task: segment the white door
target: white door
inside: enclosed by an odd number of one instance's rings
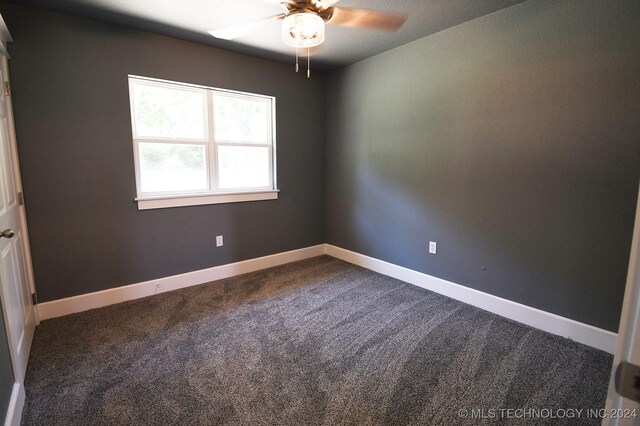
[[[20,181],[12,109],[10,97],[6,95],[4,85],[0,93],[0,296],[6,331],[12,361],[15,380],[14,390],[19,390],[24,395],[23,385],[31,343],[36,323],[36,317],[31,295],[33,286],[24,209],[19,201]],[[4,48],[0,54],[1,63],[0,71],[0,85],[8,81],[8,63]],[[21,410],[21,403],[16,401],[16,407],[9,407]]]
[[[615,374],[621,362],[626,362],[640,366],[640,196],[639,194],[629,267],[620,325],[619,329],[617,349],[614,358],[612,373],[605,411],[606,418],[602,421],[604,425],[640,425],[640,405],[631,399],[622,397],[615,389]],[[638,371],[631,370],[631,394],[636,398],[640,397],[640,375],[637,375]]]

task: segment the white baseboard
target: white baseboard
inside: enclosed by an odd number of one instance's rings
[[[229,264],[139,283],[43,303],[37,305],[39,319],[44,320],[93,309],[230,277],[272,267],[325,254],[432,291],[480,308],[496,314],[613,354],[616,348],[617,334],[612,332],[479,291],[416,271],[328,244],[322,244],[315,246]]]
[[[20,425],[25,401],[25,393],[24,386],[20,383],[14,383],[5,420],[4,425],[7,426],[16,426]]]
[[[419,272],[351,251],[328,244],[326,244],[326,254],[339,259],[432,291],[541,330],[570,339],[583,344],[614,354],[616,349],[617,334],[612,332],[531,307],[495,296]]]
[[[38,317],[40,321],[115,304],[149,296],[160,293],[201,284],[234,276],[272,267],[317,256],[323,255],[325,251],[325,244],[315,246],[233,263],[144,282],[81,295],[38,304]]]

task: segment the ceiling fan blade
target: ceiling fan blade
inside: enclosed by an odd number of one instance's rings
[[[211,35],[217,38],[227,40],[231,40],[257,30],[263,25],[270,22],[283,19],[286,14],[279,14],[274,16],[257,20],[234,25],[215,29],[208,31]]]
[[[396,31],[402,26],[408,17],[407,15],[403,15],[380,12],[362,9],[354,9],[335,7],[332,16],[327,23],[334,25],[357,28],[365,28],[382,30],[387,31]]]

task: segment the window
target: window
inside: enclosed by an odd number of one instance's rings
[[[271,97],[130,76],[129,81],[138,208],[143,209],[271,199],[277,199],[275,173],[274,124],[275,99]]]

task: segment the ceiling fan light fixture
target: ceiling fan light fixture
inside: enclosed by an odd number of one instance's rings
[[[325,39],[325,22],[321,17],[314,13],[294,13],[285,17],[282,23],[281,35],[283,43],[289,46],[297,48],[309,48],[317,46],[323,43]]]

